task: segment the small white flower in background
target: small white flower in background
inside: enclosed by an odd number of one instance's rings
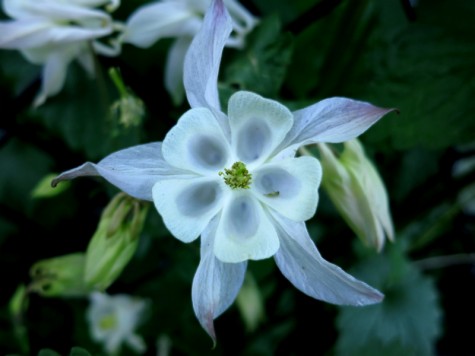
[[[139,199],[152,200],[172,234],[184,242],[190,242],[201,236],[201,259],[193,281],[192,296],[194,310],[203,327],[215,341],[213,321],[233,303],[242,284],[249,259],[263,259],[273,256],[281,272],[299,289],[308,295],[331,303],[347,305],[365,305],[380,302],[383,298],[382,294],[322,258],[306,229],[305,222],[314,215],[318,201],[318,188],[321,177],[320,163],[313,157],[294,157],[299,146],[320,142],[343,142],[358,136],[391,110],[379,108],[367,103],[344,98],[330,98],[295,112],[290,111],[279,103],[249,92],[237,92],[229,99],[227,115],[221,110],[218,96],[217,79],[223,49],[233,28],[233,23],[222,1],[216,0],[206,16],[202,27],[194,39],[186,55],[184,71],[184,83],[187,97],[192,109],[184,114],[161,142],[140,145],[111,154],[97,164],[88,162],[57,177],[52,183],[81,176],[100,175],[127,193]]]
[[[34,102],[35,107],[43,104],[47,98],[60,92],[64,84],[67,72],[68,65],[76,58],[79,62],[90,75],[94,75],[94,68],[92,50],[97,53],[110,56],[117,55],[119,51],[119,44],[111,42],[106,44],[97,40],[110,35],[121,25],[116,24],[108,13],[95,7],[104,7],[108,10],[114,10],[119,4],[119,0],[3,0],[3,11],[13,19],[0,21],[0,48],[19,50],[28,61],[43,66],[41,89]]]
[[[126,295],[121,294],[113,296],[97,292],[90,294],[90,304],[86,316],[89,323],[91,337],[96,341],[103,344],[106,352],[111,355],[119,354],[123,343],[127,344],[132,350],[138,353],[143,353],[147,349],[143,339],[135,333],[135,329],[139,326],[140,321],[147,304],[145,301]]]
[[[180,104],[184,99],[183,76],[183,68],[185,55],[193,38],[201,27],[205,13],[211,4],[211,0],[164,0],[150,3],[138,8],[128,19],[125,26],[123,41],[142,48],[147,48],[151,46],[157,41],[164,38],[177,38],[169,51],[165,69],[165,86],[175,104]],[[226,47],[243,48],[245,36],[257,25],[257,21],[237,0],[223,0],[233,20],[233,32],[226,42]]]
[[[318,144],[323,172],[322,185],[339,212],[358,237],[368,245],[374,247],[380,252],[385,242],[385,235],[391,242],[394,238],[394,231],[389,209],[387,192],[383,182],[376,169],[366,156],[363,147],[359,141],[355,139],[344,143],[344,151],[337,157],[329,145],[322,143]]]

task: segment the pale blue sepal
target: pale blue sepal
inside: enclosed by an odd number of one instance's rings
[[[333,97],[318,102],[312,105],[294,112],[294,124],[281,144],[276,151],[285,150],[278,155],[281,156],[292,156],[298,148],[304,145],[321,142],[328,143],[338,143],[350,140],[362,134],[382,117],[395,109],[387,109],[378,107],[366,102],[340,97]]]
[[[56,186],[60,181],[72,179],[83,176],[101,176],[120,189],[133,197],[144,200],[152,201],[152,189],[154,184],[161,179],[181,178],[185,178],[189,176],[187,172],[171,166],[163,159],[161,148],[161,142],[156,142],[135,146],[115,152],[106,157],[97,164],[87,162],[80,166],[62,173],[52,181],[52,185]]]
[[[235,300],[243,282],[247,266],[247,262],[233,263],[223,263],[214,256],[213,247],[218,222],[220,217],[216,216],[209,224],[203,232],[201,236],[201,257],[199,265],[193,280],[192,289],[192,300],[195,313],[201,325],[213,340],[216,344],[216,336],[214,328],[213,320],[223,313]]]
[[[349,275],[337,266],[323,259],[308,233],[305,223],[292,221],[275,212],[271,212],[276,222],[276,226],[280,239],[280,249],[274,257],[277,264],[282,273],[293,285],[304,293],[316,299],[339,305],[365,306],[383,301],[384,295],[375,289]]]
[[[222,113],[218,94],[218,76],[222,53],[233,27],[233,22],[225,8],[222,0],[215,0],[207,12],[201,29],[194,38],[186,55],[184,65],[184,85],[187,98],[189,103],[192,108],[203,107],[209,108],[215,115],[227,136],[229,133],[229,126],[228,121],[224,114]]]

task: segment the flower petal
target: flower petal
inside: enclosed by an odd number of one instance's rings
[[[230,150],[229,145],[215,117],[211,111],[205,108],[195,108],[184,113],[175,126],[169,131],[164,140],[162,149],[164,158],[173,165],[180,168],[204,175],[212,175],[216,177],[219,170],[223,169],[229,162],[230,156]]]
[[[319,195],[318,190],[321,181],[322,173],[321,166],[317,159],[305,156],[305,157],[292,158],[273,162],[264,165],[253,173],[253,189],[257,198],[286,217],[294,221],[304,221],[310,219],[315,213],[317,207]]]
[[[286,278],[297,288],[313,298],[339,305],[349,305],[362,306],[380,302],[385,297],[379,291],[356,279],[337,266],[323,259],[309,235],[304,222],[293,222],[276,213],[271,214],[277,222],[276,226],[280,239],[281,246],[275,257],[277,265]]]
[[[222,213],[217,232],[214,248],[215,254],[218,259],[224,262],[236,263],[250,259],[257,260],[267,258],[275,254],[279,247],[279,240],[276,232],[266,213],[260,204],[252,195],[245,192],[234,192],[228,196]]]
[[[231,16],[233,20],[233,32],[226,45],[227,47],[242,48],[245,43],[245,38],[246,34],[250,32],[256,25],[258,21],[251,13],[236,0],[224,0],[225,5]]]
[[[153,200],[158,211],[162,217],[165,224],[170,231],[175,237],[184,242],[190,242],[196,239],[203,231],[210,221],[222,208],[223,195],[222,184],[220,181],[201,178],[192,178],[190,179],[177,179],[161,181],[157,182],[153,188]]]
[[[128,18],[124,35],[124,42],[129,43],[142,48],[148,48],[160,39],[168,37],[175,37],[186,36],[191,38],[199,29],[201,25],[201,21],[193,9],[187,2],[173,1],[155,2],[140,7]]]
[[[200,323],[205,330],[212,338],[216,343],[216,337],[213,322],[213,320],[223,313],[235,300],[243,282],[247,266],[247,262],[235,263],[225,263],[217,259],[213,252],[218,217],[211,221],[207,228],[203,231],[201,239],[201,257],[199,265],[193,280],[192,289],[192,300],[195,313]]]
[[[0,40],[0,48],[9,49],[27,49],[27,48],[56,45],[97,38],[110,34],[113,30],[107,27],[103,28],[91,29],[74,26],[58,26],[50,21],[39,19],[30,19],[0,22],[0,33],[2,33]]]
[[[223,49],[232,30],[233,24],[231,19],[221,0],[215,0],[206,14],[201,29],[194,38],[185,59],[184,74],[184,84],[187,97],[191,107],[206,107],[219,112],[220,108],[217,85],[217,80]]]
[[[184,96],[183,73],[184,59],[191,42],[191,38],[185,37],[181,37],[174,42],[169,50],[166,62],[165,71],[165,86],[175,105],[180,105],[183,101]]]
[[[52,181],[52,185],[56,186],[60,181],[73,179],[82,176],[101,176],[120,189],[135,198],[152,201],[152,187],[158,180],[165,179],[180,178],[182,179],[188,176],[185,172],[170,166],[163,158],[161,152],[161,142],[156,142],[136,146],[115,152],[106,157],[97,164],[88,162],[78,167],[62,173]]]
[[[340,97],[336,97],[323,100],[315,104],[300,110],[294,112],[294,124],[280,148],[295,151],[298,147],[312,143],[323,142],[337,143],[349,140],[358,136],[364,132],[386,114],[394,110],[376,107],[369,103]]]
[[[49,55],[43,68],[41,90],[34,102],[34,106],[38,106],[44,103],[47,98],[56,94],[63,88],[66,79],[67,69],[70,63],[74,58],[77,55],[76,48],[71,48],[70,46],[66,46],[65,50],[54,52]]]
[[[101,10],[90,8],[99,4],[86,4],[75,1],[50,1],[46,0],[40,1],[30,1],[4,0],[4,7],[5,11],[10,17],[18,19],[29,19],[41,17],[46,19],[50,19],[62,22],[66,20],[74,20],[79,23],[83,22],[89,27],[93,26],[100,27],[109,23],[111,19],[107,13]]]
[[[245,163],[253,163],[256,165],[266,160],[272,152],[282,141],[292,126],[293,122],[292,113],[284,106],[275,101],[264,98],[256,94],[249,92],[241,91],[234,94],[229,100],[228,113],[229,121],[231,129],[232,145],[239,159]]]

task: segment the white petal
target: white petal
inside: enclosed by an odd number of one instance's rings
[[[182,171],[170,166],[162,157],[161,148],[162,144],[158,142],[135,146],[115,152],[103,159],[97,164],[88,162],[78,167],[63,173],[53,180],[52,185],[55,186],[60,181],[72,179],[82,176],[101,176],[120,189],[130,195],[139,199],[152,201],[152,189],[154,184],[159,180],[177,178],[185,178],[188,176]]]
[[[165,86],[175,105],[178,105],[182,103],[184,98],[183,71],[184,62],[185,56],[191,42],[191,38],[183,37],[178,39],[174,42],[169,50],[167,57],[165,69]]]
[[[158,211],[162,217],[165,224],[170,231],[175,237],[184,242],[190,242],[196,239],[202,232],[214,216],[222,209],[223,197],[222,183],[218,180],[213,180],[201,178],[192,178],[188,179],[177,179],[161,181],[157,182],[153,188],[153,200]]]
[[[310,219],[315,213],[317,206],[319,197],[318,190],[321,180],[322,174],[321,166],[317,159],[310,157],[299,157],[273,162],[264,165],[253,173],[253,189],[258,199],[288,218],[295,221],[304,221]]]
[[[45,37],[44,32],[48,30],[52,26],[52,23],[48,21],[35,19],[37,20],[9,21],[0,21],[0,33],[2,34],[0,38],[0,48],[7,49],[18,49],[36,46],[44,43],[43,37]]]
[[[250,259],[257,260],[267,258],[275,254],[279,247],[279,240],[276,232],[266,213],[260,204],[251,194],[244,192],[232,192],[227,198],[221,217],[219,224],[214,247],[215,254],[218,259],[224,262],[236,263]]]
[[[110,24],[111,18],[107,13],[101,10],[90,8],[67,1],[44,0],[28,1],[6,0],[4,6],[7,13],[12,17],[18,19],[29,19],[40,18],[52,20],[56,22],[60,25],[68,20],[73,21],[87,27],[96,27],[94,28],[104,27]]]
[[[373,304],[381,301],[385,296],[375,289],[349,275],[337,266],[323,259],[309,235],[304,222],[299,223],[293,222],[276,213],[272,213],[280,239],[281,246],[275,257],[277,265],[286,278],[297,288],[306,294],[316,299],[339,305],[350,305],[359,306]]]
[[[162,149],[164,158],[171,164],[177,167],[196,173],[217,177],[218,172],[229,164],[230,156],[230,150],[229,145],[215,117],[211,111],[205,108],[196,108],[188,111],[182,116],[174,127],[169,131],[164,140]]]
[[[231,35],[226,44],[226,47],[238,48],[242,48],[245,44],[245,37],[256,25],[258,21],[250,12],[237,1],[233,0],[224,0],[225,5],[231,16],[233,20],[233,31]]]
[[[346,141],[355,138],[364,132],[386,114],[395,109],[386,109],[377,107],[365,102],[338,97],[323,100],[315,104],[300,110],[294,112],[294,124],[280,148],[281,149],[288,147],[288,150],[296,150],[298,147],[312,143],[323,142],[336,143]]]
[[[81,66],[87,73],[91,78],[94,77],[95,73],[94,62],[94,57],[93,52],[89,50],[84,50],[86,51],[81,51],[78,55],[76,59],[77,59]]]
[[[235,263],[225,263],[217,259],[213,252],[213,245],[215,240],[216,228],[218,218],[215,218],[203,232],[201,239],[201,257],[199,265],[193,280],[192,289],[192,300],[195,313],[201,325],[212,338],[216,342],[213,320],[225,311],[235,300],[243,282],[245,273],[247,266],[247,262]]]
[[[205,15],[203,25],[198,33],[194,38],[185,59],[184,74],[184,84],[187,97],[191,107],[207,107],[213,110],[220,111],[220,104],[218,95],[217,82],[218,75],[223,49],[232,30],[232,21],[222,2],[223,1],[213,1],[212,5]]]
[[[186,2],[174,1],[156,2],[145,5],[136,10],[127,20],[125,32],[124,42],[143,48],[149,47],[161,38],[186,36],[191,38],[199,29],[201,25],[201,20],[193,10]]]
[[[34,106],[38,106],[44,103],[47,97],[53,96],[59,92],[63,88],[65,81],[68,67],[76,53],[67,50],[65,51],[51,53],[46,62],[43,68],[42,79],[42,85],[41,90],[34,103]]]
[[[239,159],[245,163],[254,163],[255,166],[266,160],[273,151],[282,141],[293,124],[293,119],[292,114],[287,108],[275,101],[264,98],[256,94],[243,91],[236,93],[230,98],[228,108],[228,115],[231,128],[232,145]]]
[[[129,347],[137,353],[141,354],[145,352],[147,348],[146,345],[145,340],[144,342],[143,338],[136,334],[131,334],[130,336],[129,334],[125,340]]]
[[[34,19],[25,19],[21,20],[4,22],[0,22],[0,33],[2,33],[0,40],[0,48],[11,49],[24,49],[45,46],[49,46],[74,42],[97,38],[110,34],[112,30],[108,28],[89,29],[73,26],[58,26],[49,21]]]

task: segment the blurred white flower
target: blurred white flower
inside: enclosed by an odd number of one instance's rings
[[[362,144],[356,139],[344,143],[344,151],[337,157],[331,147],[323,143],[318,144],[323,171],[322,186],[326,191],[339,212],[358,237],[369,246],[375,247],[379,252],[383,248],[386,235],[389,240],[394,240],[394,231],[389,209],[387,192],[382,180],[373,164],[366,156]]]
[[[103,293],[95,292],[90,295],[90,304],[86,316],[89,323],[91,337],[96,341],[103,344],[105,351],[111,355],[118,354],[123,343],[127,344],[131,349],[138,353],[142,353],[146,351],[146,346],[142,338],[134,332],[138,326],[143,312],[146,307],[146,302],[142,300],[126,295],[121,294],[112,296]]]
[[[43,66],[42,75],[42,86],[34,102],[35,107],[43,104],[47,98],[60,92],[64,84],[69,64],[76,58],[90,76],[94,74],[92,51],[105,55],[111,56],[120,53],[118,43],[111,42],[106,44],[97,40],[111,35],[118,26],[106,12],[95,7],[103,7],[111,11],[120,4],[118,0],[3,0],[3,10],[13,19],[0,21],[0,48],[19,50],[28,61]]]
[[[157,41],[164,38],[176,38],[169,51],[165,69],[165,86],[176,105],[181,103],[184,97],[183,74],[184,58],[193,37],[198,31],[202,25],[205,12],[211,4],[211,0],[163,0],[147,4],[137,9],[128,19],[125,27],[123,41],[142,48],[147,48],[151,46]],[[257,21],[237,0],[223,0],[230,14],[233,22],[233,32],[226,42],[227,47],[241,48],[244,44],[245,36],[257,25]]]

